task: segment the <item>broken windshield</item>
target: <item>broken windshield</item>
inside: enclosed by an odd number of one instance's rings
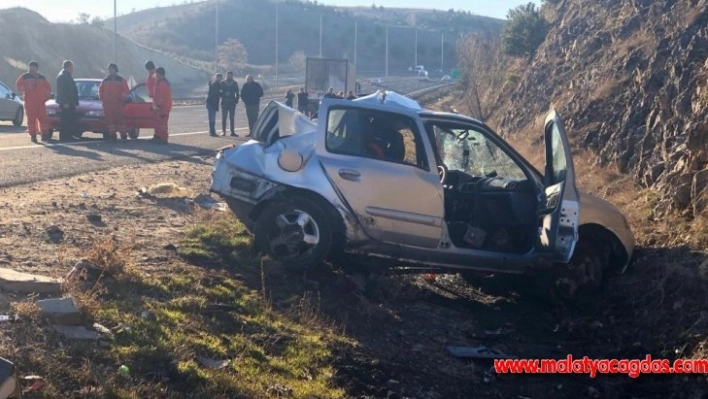
[[[434,135],[440,161],[450,170],[457,170],[474,177],[494,176],[512,180],[526,180],[523,169],[493,141],[487,139],[483,133],[473,129],[469,126],[462,126],[454,124],[433,123],[427,125],[429,131]]]

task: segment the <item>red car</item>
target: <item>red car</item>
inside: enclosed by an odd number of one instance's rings
[[[106,123],[104,117],[102,103],[99,98],[99,89],[102,79],[75,79],[79,95],[79,105],[76,109],[79,127],[79,136],[85,132],[101,133],[106,139],[108,134]],[[124,106],[127,127],[129,128],[129,137],[136,140],[139,135],[139,129],[154,129],[157,123],[157,119],[152,109],[152,99],[149,98],[146,84],[139,84],[132,89]],[[50,136],[59,129],[59,105],[54,101],[54,97],[52,93],[52,99],[46,102],[46,106],[50,129]]]

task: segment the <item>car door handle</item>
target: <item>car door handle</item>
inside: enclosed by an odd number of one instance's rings
[[[358,181],[358,179],[361,175],[358,171],[350,169],[340,169],[338,173],[344,179],[354,181]]]

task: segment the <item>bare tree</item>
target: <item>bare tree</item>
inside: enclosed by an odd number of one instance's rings
[[[87,13],[83,13],[83,12],[78,14],[78,24],[82,24],[83,25],[88,24],[91,16]]]
[[[501,38],[493,33],[475,33],[464,37],[458,44],[457,50],[460,64],[464,72],[462,78],[462,84],[465,90],[464,98],[468,108],[469,114],[481,120],[485,120],[490,116],[494,101],[494,95],[500,92],[505,80],[504,69],[504,57],[501,44]]]
[[[246,63],[248,59],[248,54],[244,45],[238,40],[233,38],[229,38],[225,42],[218,46],[219,66],[225,70],[229,70],[235,68],[242,68]]]
[[[300,73],[304,72],[306,68],[306,63],[307,55],[302,51],[298,51],[293,53],[289,59],[289,63],[293,71]]]

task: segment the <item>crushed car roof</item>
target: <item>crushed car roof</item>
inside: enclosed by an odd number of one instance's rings
[[[419,111],[423,110],[419,103],[410,98],[395,92],[378,90],[375,93],[352,100],[355,102],[359,102],[399,107]]]

